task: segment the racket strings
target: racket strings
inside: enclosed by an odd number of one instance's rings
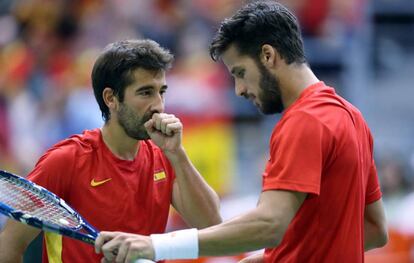
[[[41,191],[32,185],[23,183],[19,180],[15,180],[10,178],[1,178],[0,183],[0,202],[4,203],[16,210],[18,210],[25,214],[35,217],[43,221],[47,221],[56,225],[72,228],[79,228],[80,224],[79,219],[74,215],[73,215],[58,204],[53,198],[46,195]]]

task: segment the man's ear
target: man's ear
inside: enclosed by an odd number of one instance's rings
[[[111,110],[111,109],[113,110],[117,109],[118,105],[118,100],[114,93],[114,91],[112,88],[106,87],[105,87],[102,93],[103,99],[107,107]]]
[[[272,68],[276,67],[279,63],[280,62],[280,58],[279,54],[276,49],[272,46],[268,44],[264,44],[261,49],[260,58],[260,59],[264,66],[268,68]]]

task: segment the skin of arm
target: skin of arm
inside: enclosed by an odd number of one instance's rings
[[[222,221],[219,211],[219,198],[212,188],[208,185],[190,161],[182,145],[182,123],[174,115],[162,113],[155,113],[152,117],[145,125],[148,133],[154,143],[162,149],[174,169],[176,177],[173,188],[173,205],[184,219],[191,227],[202,228],[221,223]]]
[[[199,229],[218,224],[222,222],[219,210],[220,209],[218,196],[215,192],[205,181],[192,164],[185,152],[183,148],[173,156],[167,155],[175,171],[176,177],[173,188],[173,206],[182,216],[188,225]]]
[[[388,235],[386,223],[386,219],[383,204],[382,199],[379,200],[368,205],[366,205],[364,215],[364,247],[365,251],[376,248],[383,247],[388,241]]]
[[[220,204],[218,196],[210,186],[206,183],[201,175],[197,171],[189,159],[181,143],[183,126],[180,120],[172,114],[160,113],[155,113],[149,121],[145,123],[145,127],[152,140],[164,153],[169,160],[174,170],[176,177],[173,188],[173,206],[191,227],[202,228],[213,225],[218,224],[222,221],[220,214]]]
[[[276,247],[281,241],[291,221],[304,201],[306,194],[297,192],[278,190],[266,191],[262,193],[257,207],[253,210],[245,214],[218,225],[199,231],[198,235],[199,241],[199,256],[209,256],[230,255],[271,247]]]
[[[24,253],[27,247],[30,243],[40,232],[40,230],[13,220],[8,220],[3,230],[0,234],[0,258],[2,263],[11,263],[22,262]]]
[[[198,231],[199,251],[199,256],[220,256],[231,255],[276,246],[280,243],[291,221],[294,217],[306,197],[305,193],[277,190],[267,191],[262,193],[257,207],[253,210],[221,224],[204,229]],[[154,259],[154,249],[150,237],[119,232],[101,232],[95,243],[95,249],[98,254],[102,251],[105,257],[104,262],[110,262],[116,258],[117,262],[131,262],[138,258]],[[113,251],[118,251],[118,255],[115,257]]]

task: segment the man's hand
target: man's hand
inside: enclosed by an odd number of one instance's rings
[[[138,259],[155,259],[154,251],[151,239],[149,236],[145,236],[120,232],[101,232],[95,242],[95,253],[102,253],[104,257],[101,262],[103,263],[116,262],[131,263]]]
[[[182,133],[183,126],[181,122],[175,115],[163,113],[155,113],[150,120],[147,121],[144,125],[152,141],[166,153],[171,152],[173,153],[181,149]]]

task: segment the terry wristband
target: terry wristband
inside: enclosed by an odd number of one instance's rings
[[[152,234],[151,238],[155,253],[155,261],[163,260],[186,259],[193,259],[198,258],[198,254],[199,250],[198,245],[198,230],[194,228],[190,229],[183,230],[162,234]]]

